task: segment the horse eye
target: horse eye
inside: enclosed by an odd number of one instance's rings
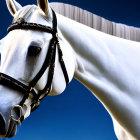
[[[40,53],[41,49],[42,48],[34,45],[31,45],[28,50],[28,56],[36,56]]]

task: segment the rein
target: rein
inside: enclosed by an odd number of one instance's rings
[[[19,105],[19,109],[21,110],[21,107],[24,107],[26,100],[27,99],[30,97],[32,98],[31,111],[33,111],[38,108],[39,105],[41,100],[47,95],[50,93],[51,89],[54,72],[55,66],[56,46],[58,49],[59,61],[63,72],[66,84],[70,83],[69,82],[69,78],[68,75],[63,58],[63,54],[60,46],[58,38],[57,25],[57,20],[55,12],[52,9],[53,19],[53,28],[39,24],[33,23],[29,23],[24,20],[26,19],[20,18],[8,28],[8,32],[18,29],[30,30],[39,31],[50,33],[52,34],[52,38],[50,41],[48,52],[47,51],[46,57],[42,66],[38,73],[36,75],[28,85],[25,84],[17,80],[10,76],[3,73],[0,73],[0,85],[3,85],[7,87],[18,91],[23,93],[24,95],[23,99],[22,100]],[[35,89],[35,87],[39,80],[42,76],[48,67],[49,67],[48,80],[44,88],[44,89],[41,90],[37,92]],[[11,113],[11,118],[15,121],[14,117]],[[18,121],[21,119],[19,118],[16,120]],[[17,108],[18,104],[14,107]],[[12,110],[15,108],[13,107],[11,110]]]

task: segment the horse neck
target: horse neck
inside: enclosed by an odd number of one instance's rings
[[[118,124],[132,136],[139,136],[139,135],[140,125],[138,127],[137,123],[140,121],[139,112],[135,110],[139,110],[140,104],[139,100],[140,98],[140,88],[139,90],[140,76],[139,72],[140,70],[140,65],[138,65],[138,61],[140,58],[140,50],[139,43],[126,40],[111,36],[104,33],[100,32],[78,23],[64,17],[58,15],[58,25],[64,37],[68,42],[72,48],[76,59],[76,63],[75,78],[79,80],[83,84],[99,99],[110,114],[113,120],[114,124],[118,126]]]
[[[140,67],[138,67],[137,63],[133,63],[138,60],[140,51],[139,47],[139,43],[126,40],[111,36],[104,33],[100,32],[78,23],[62,16],[58,15],[58,25],[64,37],[69,43],[72,48],[75,55],[76,61],[76,68],[74,77],[77,79],[89,89],[102,103],[110,113],[112,117],[112,115],[118,120],[122,119],[126,120],[125,114],[130,114],[134,111],[130,109],[126,111],[125,108],[128,104],[128,101],[130,106],[134,106],[134,104],[140,105],[139,100],[136,104],[136,100],[132,97],[140,98],[139,89],[140,77],[139,70],[140,72]],[[137,81],[134,88],[130,85],[134,85],[133,81]],[[121,100],[120,97],[124,97]],[[120,116],[117,114],[120,113]],[[117,109],[122,108],[119,110]],[[129,119],[128,124],[129,126]],[[135,92],[135,97],[134,95]]]
[[[101,85],[104,85],[101,80],[103,76],[103,71],[107,71],[106,67],[108,65],[105,60],[107,59],[107,55],[104,54],[108,54],[108,50],[101,39],[100,39],[103,33],[100,32],[90,28],[84,25],[78,23],[74,21],[64,17],[58,15],[58,25],[65,39],[68,41],[72,48],[75,54],[76,62],[76,69],[74,77],[80,81],[82,83],[89,89],[94,93],[97,93],[100,88],[100,91],[103,87],[101,89]]]

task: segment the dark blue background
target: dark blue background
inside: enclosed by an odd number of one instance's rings
[[[53,97],[47,97],[41,104],[38,110],[32,113],[30,117],[18,128],[17,136],[11,139],[15,140],[74,140],[117,140],[113,130],[113,126],[112,121],[110,117],[100,102],[83,86],[74,79],[68,86],[65,92],[59,96]],[[113,21],[135,26],[140,27],[140,0],[57,0],[60,2],[69,3],[87,10]],[[0,38],[4,37],[7,33],[7,27],[11,24],[12,18],[7,9],[5,2],[5,0],[1,0],[0,5]],[[18,0],[22,5],[31,4],[36,4],[36,0]]]

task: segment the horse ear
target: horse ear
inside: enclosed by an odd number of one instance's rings
[[[12,16],[14,16],[18,10],[22,8],[22,7],[19,3],[14,0],[6,0],[7,6]]]
[[[37,0],[39,8],[46,14],[48,13],[49,7],[48,0]]]

